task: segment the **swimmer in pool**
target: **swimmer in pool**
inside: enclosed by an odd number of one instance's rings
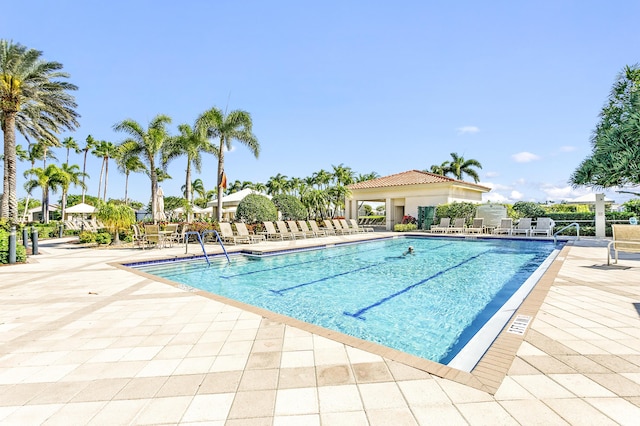
[[[415,254],[414,250],[412,246],[409,246],[406,252],[403,253],[403,256],[405,256],[409,254],[413,255]]]

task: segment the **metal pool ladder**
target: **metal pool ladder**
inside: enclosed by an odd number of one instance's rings
[[[562,228],[553,235],[555,245],[557,242],[557,238],[558,234],[569,228],[573,226],[576,228],[576,236],[577,234],[576,240],[580,240],[580,225],[576,222],[574,222]]]
[[[210,261],[206,252],[203,242],[203,238],[206,233],[214,233],[216,236],[223,250],[228,262],[230,263],[230,260],[225,248],[216,230],[206,230],[201,234],[196,231],[187,231],[184,236],[185,240],[185,254],[189,253],[188,252],[188,239],[189,235],[195,235],[201,247],[206,261],[210,267]]]

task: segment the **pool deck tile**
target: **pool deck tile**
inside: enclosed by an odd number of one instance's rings
[[[119,263],[149,259],[197,256],[197,246],[190,246],[186,256],[184,245],[160,250],[86,248],[65,239],[41,241],[40,255],[30,257],[27,264],[0,267],[0,424],[57,424],[72,418],[79,424],[113,424],[198,423],[236,425],[370,424],[637,424],[640,408],[640,256],[622,254],[618,265],[606,265],[606,239],[583,239],[566,245],[515,314],[532,317],[524,335],[502,332],[472,372],[465,372],[262,310],[121,267]],[[251,250],[282,250],[318,244],[335,244],[398,234],[380,233],[255,244]],[[207,245],[209,253],[221,253],[217,246]],[[234,246],[229,252],[243,250],[247,246]]]

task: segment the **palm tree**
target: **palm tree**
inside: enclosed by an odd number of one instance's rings
[[[276,176],[270,177],[266,184],[267,193],[272,196],[278,195],[285,192],[288,178],[284,175],[278,173]]]
[[[85,200],[86,188],[85,182],[86,172],[86,166],[87,156],[89,151],[93,150],[98,143],[91,135],[88,135],[86,139],[86,143],[82,151],[84,153],[83,166],[82,173],[83,171],[82,189],[83,187],[82,196],[82,201],[84,204]]]
[[[152,215],[155,221],[156,216],[158,171],[157,166],[158,158],[169,138],[166,127],[171,121],[170,117],[161,114],[153,118],[146,131],[137,121],[127,119],[114,125],[114,130],[127,133],[130,137],[125,141],[127,145],[126,152],[135,155],[143,155],[147,163],[151,184],[151,205]]]
[[[59,170],[59,174],[58,178],[60,186],[62,190],[61,212],[62,218],[64,221],[66,210],[67,200],[67,196],[70,185],[78,186],[82,187],[84,184],[79,178],[84,177],[84,173],[80,171],[79,166],[74,164],[74,165],[69,166],[68,163],[64,163]]]
[[[43,169],[47,167],[47,159],[52,159],[58,161],[57,157],[53,151],[48,149],[52,147],[57,147],[62,146],[57,141],[53,143],[44,139],[39,141],[36,145],[37,149],[41,150],[41,159],[43,162]]]
[[[104,193],[102,198],[106,203],[106,198],[108,179],[108,169],[109,159],[117,155],[118,151],[118,147],[111,142],[105,141],[100,141],[95,147],[92,152],[92,154],[100,158],[102,158],[102,162],[100,175],[98,191],[98,198],[100,198],[100,191],[101,191],[103,172],[105,179]]]
[[[55,164],[51,164],[44,169],[42,168],[34,168],[27,170],[24,174],[25,178],[31,176],[35,177],[27,181],[24,185],[26,191],[31,192],[34,188],[39,187],[42,189],[42,213],[44,223],[49,223],[49,195],[50,191],[55,192],[62,183],[62,179],[60,174],[60,170]]]
[[[61,71],[63,64],[41,60],[42,52],[5,40],[0,40],[0,123],[4,136],[4,154],[3,195],[0,207],[0,216],[14,221],[18,220],[16,140],[15,135],[16,130],[28,140],[32,138],[38,140],[42,139],[52,142],[57,141],[56,134],[64,128],[71,130],[78,126],[75,98],[67,92],[78,88],[64,80],[70,76]]]
[[[219,138],[218,163],[217,198],[217,220],[222,221],[222,185],[224,169],[224,149],[231,150],[234,139],[247,146],[255,157],[258,158],[260,149],[259,143],[256,137],[252,132],[252,122],[250,114],[247,111],[237,110],[232,111],[227,115],[217,108],[214,107],[201,115],[198,119],[197,126],[202,126],[207,129],[207,137],[212,138]]]
[[[369,172],[371,173],[360,174],[355,178],[355,182],[361,182],[376,179],[380,177],[378,173],[374,172]]]
[[[336,166],[332,165],[333,171],[333,176],[337,185],[348,185],[354,183],[355,179],[355,174],[350,167],[346,167],[342,164]]]
[[[450,163],[449,161],[444,161],[446,162],[441,163],[441,165],[433,165],[431,166],[429,171],[432,173],[437,174],[442,176],[446,176],[446,175],[451,172],[449,167]]]
[[[193,192],[193,194],[198,194],[200,197],[205,198],[206,196],[206,191],[202,179],[198,178],[192,182],[191,188]]]
[[[477,172],[472,168],[477,168],[482,169],[480,162],[474,159],[465,160],[462,156],[460,156],[456,153],[451,153],[452,160],[449,163],[449,171],[457,180],[462,180],[463,175],[467,175],[474,179],[475,184],[480,180]]]
[[[323,169],[320,170],[320,171],[313,173],[312,177],[314,181],[314,185],[315,185],[320,189],[327,189],[332,178],[332,175],[328,172]]]
[[[76,140],[71,137],[67,137],[62,141],[62,145],[66,150],[66,160],[65,164],[69,165],[69,158],[70,150],[73,150],[78,155],[81,151]]]
[[[259,182],[252,184],[253,189],[258,192],[263,193],[267,191],[267,187],[264,183],[260,182]]]
[[[192,128],[186,124],[179,125],[178,128],[180,135],[170,138],[163,152],[163,163],[166,164],[173,159],[186,154],[187,160],[185,179],[185,195],[188,205],[191,205],[193,192],[191,187],[192,183],[191,169],[192,165],[199,174],[201,172],[202,158],[202,152],[210,153],[217,157],[218,155],[218,149],[208,140],[207,133],[207,129],[204,125],[204,121],[198,118]],[[191,219],[189,214],[188,220]]]
[[[119,154],[115,157],[117,166],[119,171],[125,174],[125,187],[124,200],[126,205],[129,205],[128,194],[128,182],[130,173],[137,173],[147,171],[146,167],[137,155],[133,155],[125,146],[121,145],[119,147]]]

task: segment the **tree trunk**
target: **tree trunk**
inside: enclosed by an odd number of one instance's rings
[[[85,199],[86,189],[85,181],[86,173],[85,175],[86,169],[86,163],[88,151],[88,146],[87,148],[84,152],[83,168],[83,172],[82,183],[83,183],[82,188],[82,203],[85,203]]]
[[[150,173],[151,183],[151,211],[154,224],[158,223],[157,222],[156,216],[157,200],[157,175],[156,171],[154,158],[151,156],[149,156]]]
[[[17,190],[16,177],[17,172],[16,159],[15,128],[15,116],[17,112],[9,111],[5,112],[3,134],[4,132],[4,165],[3,188],[3,195],[0,213],[0,217],[7,218],[16,223],[18,219],[18,206],[16,190]]]
[[[97,198],[100,199],[100,195],[102,186],[102,181],[104,169],[104,158],[101,167],[99,182],[98,192],[97,194]]]
[[[128,187],[129,171],[127,170],[125,174],[125,190],[124,197],[125,205],[128,205]]]
[[[222,196],[221,175],[223,170],[224,162],[224,141],[222,137],[220,139],[220,144],[218,164],[217,189],[217,218],[218,222],[222,222]]]
[[[188,158],[186,173],[186,181],[185,185],[186,189],[186,195],[187,203],[189,207],[187,215],[187,222],[191,222],[192,218],[191,205],[192,207],[192,193],[191,174],[190,159]]]
[[[106,203],[107,188],[108,184],[108,171],[109,157],[106,157],[105,160],[105,182],[103,199]]]

